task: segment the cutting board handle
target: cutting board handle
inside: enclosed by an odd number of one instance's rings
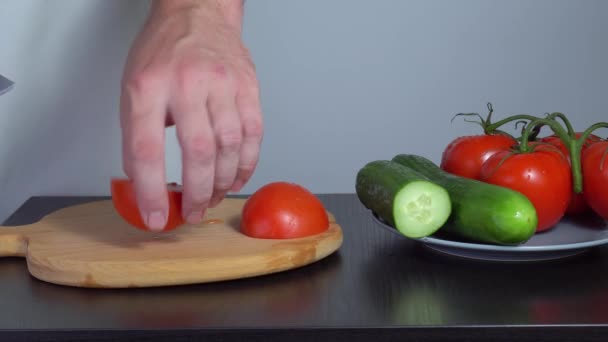
[[[28,240],[24,233],[24,230],[21,228],[7,227],[0,227],[0,257],[5,257],[14,256],[23,257],[26,255],[27,251]]]

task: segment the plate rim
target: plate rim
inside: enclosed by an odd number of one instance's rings
[[[413,238],[408,237],[402,234],[394,227],[386,223],[373,211],[368,209],[371,213],[371,215],[376,222],[386,229],[404,238],[419,242],[442,246],[446,247],[459,248],[471,250],[510,252],[518,252],[522,253],[531,252],[542,252],[559,251],[581,249],[594,247],[606,244],[608,244],[608,237],[601,239],[594,240],[583,242],[560,244],[556,245],[534,246],[526,246],[522,245],[508,246],[485,244],[478,243],[453,241],[431,237]]]

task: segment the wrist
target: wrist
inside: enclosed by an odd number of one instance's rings
[[[183,11],[190,11],[199,12],[209,17],[222,21],[226,24],[237,27],[240,31],[242,24],[242,20],[244,8],[244,0],[152,0],[151,5],[151,12],[155,14],[169,15]]]

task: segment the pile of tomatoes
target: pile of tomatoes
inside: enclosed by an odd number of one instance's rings
[[[608,128],[608,123],[597,123],[582,131],[575,131],[567,117],[561,113],[552,113],[542,117],[527,115],[514,115],[495,123],[491,123],[492,107],[486,119],[481,118],[479,123],[484,130],[482,134],[458,137],[449,143],[443,152],[440,165],[442,169],[453,174],[513,189],[526,195],[534,205],[537,212],[538,220],[537,232],[549,230],[566,215],[580,215],[594,213],[608,220],[608,140],[591,133],[599,128]],[[523,120],[525,125],[520,136],[516,137],[497,129],[510,122],[519,122]],[[552,133],[542,137],[538,137],[543,127],[548,127]]]

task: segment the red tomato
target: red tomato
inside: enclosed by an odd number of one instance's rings
[[[582,157],[583,191],[584,197],[591,208],[604,219],[608,219],[608,156],[605,156],[608,150],[608,141],[604,141],[593,144],[586,149]]]
[[[570,203],[566,211],[566,214],[571,215],[580,215],[586,213],[591,210],[584,197],[583,193],[576,193],[572,190]],[[546,142],[558,147],[562,153],[566,156],[570,163],[570,154],[568,149],[561,139],[556,135],[551,135],[546,137],[539,139],[540,142]],[[592,144],[596,142],[601,141],[601,138],[595,135],[590,134],[585,141],[581,149],[581,154],[588,147]],[[582,134],[582,132],[576,132],[575,135],[578,140]]]
[[[514,153],[507,151],[498,152],[488,159],[481,168],[481,180],[493,184],[506,187],[523,193],[533,204],[537,212],[538,219],[537,232],[548,230],[561,220],[569,203],[572,190],[572,182],[569,163],[566,158],[561,155],[554,146],[538,146],[534,151],[526,153]]]
[[[130,224],[137,228],[144,230],[149,230],[141,216],[136,200],[133,184],[131,180],[122,178],[113,178],[111,181],[111,192],[113,204],[115,208],[121,217]],[[162,231],[167,231],[172,230],[183,224],[185,221],[182,217],[181,213],[182,195],[181,188],[175,182],[167,185],[168,190],[169,208],[169,213],[167,223]]]
[[[321,201],[304,187],[296,184],[285,182],[274,182],[263,186],[250,196],[243,207],[242,214],[241,229],[244,234],[254,238],[285,239],[303,237],[321,233],[329,229],[329,217]]]
[[[546,324],[553,324],[561,320],[565,310],[562,303],[554,300],[541,298],[534,300],[530,304],[530,312],[531,316],[535,321],[535,323]]]
[[[465,136],[459,137],[450,142],[442,154],[442,158],[440,166],[444,171],[467,178],[478,179],[480,175],[480,171],[483,164],[490,156],[497,152],[506,150],[518,143],[512,138],[503,134],[497,134],[487,135],[481,135]]]
[[[566,215],[579,215],[584,214],[590,211],[591,209],[586,201],[582,192],[577,194],[572,190],[570,202],[568,207],[566,210]]]
[[[565,145],[564,145],[562,141],[557,135],[553,134],[553,135],[548,136],[538,139],[541,142],[545,142],[550,143],[560,148],[560,150],[569,156],[569,152]],[[593,143],[601,141],[601,138],[595,135],[590,134],[585,141],[582,148],[584,149],[588,147]],[[579,139],[583,133],[581,132],[576,132],[575,135],[576,139]]]

